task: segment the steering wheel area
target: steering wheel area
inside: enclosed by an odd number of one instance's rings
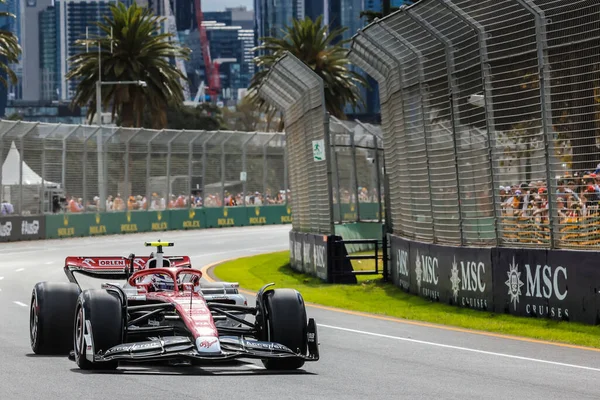
[[[199,270],[191,268],[154,268],[148,269],[140,270],[131,275],[127,282],[131,287],[144,288],[149,292],[154,283],[148,282],[142,278],[153,275],[159,275],[168,276],[173,282],[173,290],[176,294],[181,290],[183,290],[187,287],[191,287],[199,285],[200,280],[202,276],[202,272]],[[191,275],[192,277],[188,283],[179,282],[180,275]]]

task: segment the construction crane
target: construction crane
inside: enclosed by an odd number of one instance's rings
[[[164,10],[166,18],[165,23],[165,31],[173,35],[171,40],[176,44],[180,45],[175,16],[172,10],[170,0],[163,0]],[[175,58],[176,65],[179,71],[183,74],[184,78],[181,78],[180,80],[183,90],[184,97],[184,101],[191,100],[191,97],[189,84],[186,67],[184,60],[178,57]]]
[[[196,20],[198,28],[205,67],[205,73],[207,81],[206,93],[210,96],[212,101],[216,103],[221,87],[219,68],[219,64],[216,60],[212,61],[210,53],[210,44],[207,37],[206,29],[203,23],[204,19],[201,4],[201,0],[194,0],[196,16]]]

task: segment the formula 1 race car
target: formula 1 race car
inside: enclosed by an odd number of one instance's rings
[[[271,289],[272,284],[265,285],[256,296],[256,307],[248,306],[235,283],[201,283],[202,272],[192,267],[188,256],[164,256],[162,247],[171,247],[174,243],[160,242],[144,243],[157,248],[157,252],[149,257],[136,257],[133,253],[128,257],[67,257],[64,269],[70,283],[39,282],[32,291],[30,314],[30,332],[31,346],[35,354],[67,354],[82,369],[117,369],[119,361],[138,362],[172,361],[194,364],[244,358],[260,359],[268,370],[291,370],[301,368],[306,361],[319,361],[319,354],[316,322],[311,317],[308,321],[303,299],[300,293],[291,289]],[[75,274],[108,280],[98,289],[82,290]],[[245,320],[246,315],[254,315],[254,321]],[[113,283],[119,280],[127,283]]]

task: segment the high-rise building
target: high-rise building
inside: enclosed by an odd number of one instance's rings
[[[255,0],[254,4],[255,18],[255,35],[258,44],[261,37],[274,36],[280,36],[281,30],[290,25],[294,18],[299,19],[304,18],[306,6],[305,5],[306,2],[317,3],[320,1],[314,0]]]
[[[220,99],[226,103],[234,103],[240,99],[243,90],[247,88],[254,73],[253,55],[254,41],[254,34],[252,29],[254,17],[253,13],[245,8],[229,8],[221,12],[203,12],[204,21],[203,25],[206,30],[208,40],[210,44],[210,56],[213,61],[219,61],[219,73],[221,84],[221,90]],[[194,12],[193,21],[184,20],[184,27],[178,26],[180,41],[192,50],[191,59],[185,63],[190,83],[192,97],[194,97],[201,81],[208,85],[208,80],[205,74],[205,67],[197,24]],[[177,14],[177,10],[188,10],[182,5],[183,0],[176,4],[175,11],[176,20],[181,20]]]
[[[61,86],[61,79],[59,57],[56,56],[59,52],[59,36],[58,11],[55,6],[50,6],[39,13],[40,66],[41,74],[41,100],[58,100]]]
[[[42,76],[40,68],[40,28],[38,17],[40,12],[52,5],[52,0],[22,0],[20,13],[21,19],[21,29],[22,65],[23,66],[22,73],[22,99],[28,101],[39,101],[41,97],[41,78]]]
[[[105,34],[96,26],[96,22],[103,22],[105,16],[111,16],[109,5],[120,0],[54,0],[54,5],[45,7],[39,14],[39,24],[41,31],[39,40],[41,44],[39,51],[37,67],[40,78],[38,84],[39,97],[48,96],[52,98],[58,89],[61,100],[70,100],[75,92],[78,82],[71,79],[68,83],[65,77],[70,68],[69,58],[84,50],[75,44],[76,40],[85,39],[87,34],[91,37]],[[49,60],[53,51],[55,55],[55,63]],[[127,6],[129,1],[124,2]]]

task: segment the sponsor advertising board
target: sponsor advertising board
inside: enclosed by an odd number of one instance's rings
[[[600,297],[597,293],[600,280],[600,269],[597,265],[599,252],[583,251],[505,248],[481,248],[444,246],[419,243],[390,235],[392,280],[396,286],[432,300],[463,307],[522,316],[596,324],[600,321]]]
[[[0,242],[20,241],[29,240],[36,240],[45,239],[45,216],[12,216],[8,217],[0,217]]]

